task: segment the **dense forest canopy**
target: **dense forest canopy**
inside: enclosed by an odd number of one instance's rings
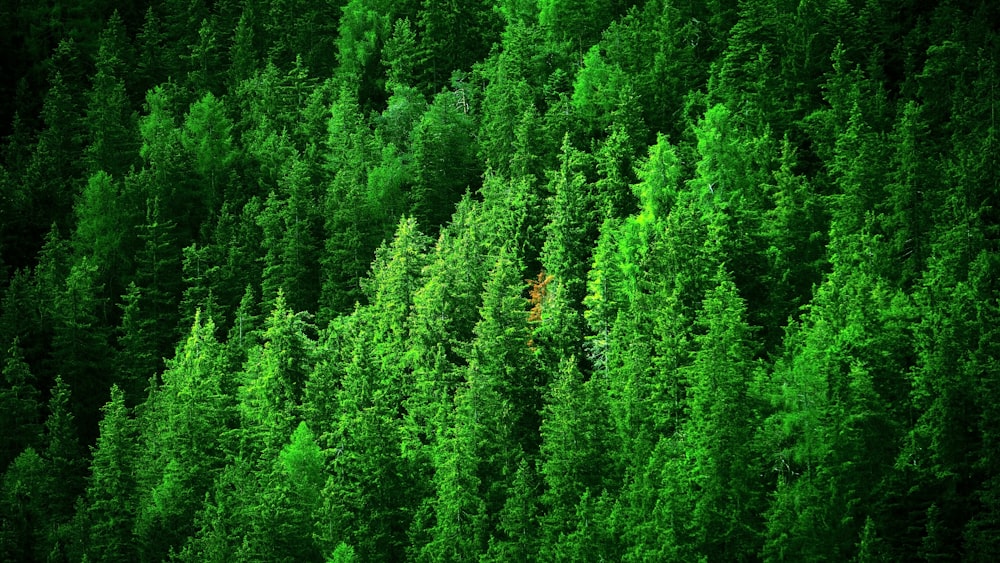
[[[7,561],[804,561],[997,560],[1000,556],[1000,128],[1000,3],[988,0],[702,0],[341,0],[1,1],[0,6],[0,467],[0,559]]]

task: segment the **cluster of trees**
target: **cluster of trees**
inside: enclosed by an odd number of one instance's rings
[[[0,558],[23,561],[489,561],[996,560],[1000,546],[1000,182],[997,107],[1000,85],[1000,4],[985,0],[881,3],[862,0],[569,0],[437,1],[170,0],[69,2],[3,2],[5,67],[0,192]]]

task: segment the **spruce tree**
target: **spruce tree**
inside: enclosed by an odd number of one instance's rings
[[[124,402],[124,394],[116,385],[111,388],[111,399],[101,410],[103,414],[98,438],[90,466],[90,474],[85,495],[77,515],[86,543],[82,546],[86,559],[96,561],[135,561],[138,557],[137,545],[132,535],[136,516],[135,497],[136,493],[135,470],[134,464],[136,460],[135,424]]]

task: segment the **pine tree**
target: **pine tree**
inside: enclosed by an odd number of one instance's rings
[[[4,428],[10,429],[0,442],[0,467],[6,468],[16,456],[29,447],[39,449],[41,438],[41,406],[35,377],[24,360],[19,341],[15,338],[5,356],[0,373],[3,377],[0,388],[0,413]]]
[[[273,459],[301,420],[301,405],[305,384],[312,367],[315,342],[309,335],[313,330],[305,313],[290,311],[284,299],[283,292],[279,292],[275,300],[274,308],[265,322],[260,345],[249,352],[239,392],[244,447],[260,453],[262,461]]]
[[[99,297],[100,288],[97,284],[97,266],[85,256],[71,270],[56,301],[58,311],[53,338],[53,355],[58,373],[62,374],[74,391],[74,412],[81,425],[85,436],[92,436],[97,424],[96,416],[99,404],[105,399],[104,390],[113,380],[113,373],[104,368],[106,360],[112,356],[110,348],[109,331],[103,316],[105,304]]]
[[[122,205],[123,195],[120,182],[116,182],[107,172],[99,171],[90,177],[75,207],[76,229],[71,241],[77,256],[92,256],[108,296],[121,292],[124,273],[130,269],[129,258],[126,254],[125,242],[132,236],[131,227],[135,218],[130,216],[128,206]]]
[[[418,51],[421,55],[421,80],[425,94],[432,95],[448,85],[454,71],[469,71],[474,63],[485,58],[500,32],[498,14],[483,2],[434,2],[430,0],[422,0],[417,20],[419,47]]]
[[[48,415],[45,421],[45,446],[42,454],[45,460],[51,464],[49,470],[55,484],[45,500],[49,522],[49,537],[57,538],[60,525],[67,523],[73,515],[74,504],[78,496],[83,493],[86,461],[72,410],[70,387],[57,375],[48,402]]]
[[[118,376],[118,382],[126,398],[126,403],[133,406],[138,404],[150,379],[156,375],[162,364],[162,360],[156,356],[156,347],[152,339],[155,333],[154,321],[144,314],[142,295],[138,286],[133,281],[121,299],[122,319],[118,328],[117,341],[118,347],[114,363]]]
[[[43,229],[55,223],[64,228],[69,228],[66,220],[73,204],[73,186],[81,171],[79,164],[84,132],[81,119],[81,100],[74,98],[73,84],[69,84],[60,71],[56,69],[49,78],[49,89],[45,96],[41,112],[41,117],[45,127],[39,134],[37,143],[23,175],[22,211],[37,224],[33,226],[26,222],[25,227],[29,229]]]
[[[501,513],[497,532],[491,537],[488,551],[480,560],[499,562],[529,560],[538,555],[541,537],[538,519],[540,514],[539,499],[540,484],[535,470],[527,460],[521,459],[513,480],[513,485]]]
[[[177,244],[175,224],[165,218],[161,209],[162,201],[157,198],[147,201],[145,221],[139,228],[139,238],[142,242],[142,246],[136,258],[136,284],[139,290],[139,308],[150,321],[149,335],[153,355],[159,361],[169,356],[177,337],[175,317],[182,288],[182,268],[181,253]]]
[[[463,104],[464,93],[460,90],[438,94],[420,121],[412,131],[412,150],[414,185],[409,194],[410,212],[432,233],[453,213],[454,206],[466,190],[475,187],[479,174],[474,137],[474,121]]]
[[[387,39],[382,50],[382,64],[386,69],[386,91],[391,94],[395,93],[397,89],[414,86],[416,82],[415,72],[418,64],[418,39],[409,18],[400,18],[393,23],[392,33]]]
[[[583,507],[587,499],[598,496],[610,482],[604,472],[611,467],[612,436],[606,402],[606,390],[601,387],[607,382],[594,378],[584,381],[572,358],[564,358],[559,368],[559,373],[550,385],[541,426],[541,472],[546,487],[540,499],[545,511],[541,519],[543,526],[541,553],[547,558],[557,559],[567,550],[574,549],[566,541],[584,523],[578,520],[578,507]],[[574,539],[577,544],[584,539],[577,535]]]
[[[391,399],[391,394],[397,390],[387,388],[380,378],[379,358],[373,353],[371,328],[363,320],[347,342],[349,354],[338,397],[339,416],[332,440],[336,445],[330,465],[332,474],[323,491],[324,503],[322,521],[329,550],[341,541],[347,541],[357,549],[360,558],[385,560],[402,558],[406,531],[409,526],[409,500],[399,453],[399,404]]]
[[[232,132],[233,125],[227,116],[222,102],[210,92],[191,105],[189,112],[185,116],[180,141],[192,162],[192,168],[201,181],[199,187],[192,192],[198,196],[196,200],[185,203],[192,215],[189,219],[193,225],[200,225],[205,219],[214,215],[227,191],[228,175],[236,155],[233,145]]]
[[[367,173],[374,150],[370,131],[364,121],[355,95],[343,88],[331,111],[331,117],[328,123],[328,161],[326,167],[332,179],[324,196],[324,259],[321,264],[322,278],[320,321],[327,321],[336,314],[349,312],[362,297],[359,281],[370,265],[368,259],[382,238],[370,220],[371,216],[363,189],[367,184]]]
[[[203,321],[197,312],[189,336],[179,348],[162,375],[162,384],[156,388],[154,397],[146,402],[139,436],[144,445],[143,462],[145,466],[139,486],[140,502],[136,517],[135,531],[145,560],[157,560],[166,557],[172,549],[179,549],[187,537],[194,534],[195,515],[223,463],[222,434],[227,425],[221,368],[221,348],[214,336],[215,326],[210,318]]]
[[[214,14],[200,21],[197,34],[197,40],[189,45],[187,82],[190,86],[191,90],[197,93],[205,92],[209,94],[221,90],[226,63],[224,50],[220,46],[219,18]]]
[[[239,553],[243,557],[275,561],[322,561],[319,545],[314,538],[315,514],[322,501],[321,491],[325,482],[323,453],[316,444],[312,433],[303,421],[291,435],[288,443],[281,450],[270,468],[262,468],[259,476],[262,488],[258,492],[258,496],[251,504],[253,512],[247,514],[249,529]]]
[[[16,456],[6,467],[0,486],[0,515],[4,516],[0,529],[0,556],[10,560],[42,560],[49,554],[47,531],[40,523],[46,520],[48,507],[44,504],[45,494],[53,488],[52,477],[46,464],[33,447],[27,447]]]
[[[547,211],[548,221],[545,242],[542,248],[541,259],[545,271],[554,277],[557,283],[563,287],[570,307],[577,308],[582,304],[584,294],[585,266],[590,263],[590,249],[596,234],[590,227],[594,222],[594,203],[588,194],[587,183],[582,169],[586,165],[583,154],[570,146],[568,134],[563,141],[560,169],[551,175],[549,191],[553,194]]]
[[[135,81],[137,92],[146,92],[165,81],[166,77],[166,65],[164,61],[164,54],[166,39],[162,21],[151,5],[145,12],[142,28],[136,33],[136,77]]]
[[[691,467],[690,490],[694,496],[691,529],[697,554],[710,559],[739,559],[741,555],[759,551],[762,526],[759,516],[764,504],[761,464],[752,447],[755,429],[758,425],[761,400],[752,393],[753,381],[760,377],[754,357],[752,333],[745,321],[745,305],[737,294],[735,285],[724,271],[719,273],[717,289],[707,294],[697,323],[706,331],[695,337],[696,351],[692,362],[684,371],[684,377],[690,382],[689,399],[689,419],[684,428]]]
[[[790,332],[785,344],[789,359],[776,365],[774,381],[778,410],[773,419],[779,428],[773,462],[778,470],[778,493],[769,511],[764,553],[793,558],[810,558],[828,554],[853,558],[868,516],[883,534],[888,521],[880,512],[888,502],[887,493],[870,485],[888,478],[903,437],[899,422],[910,418],[905,402],[907,383],[903,375],[910,369],[911,355],[907,340],[912,314],[904,298],[888,289],[877,271],[880,242],[869,235],[842,236],[832,231],[831,260],[835,267],[814,298],[812,308],[802,327]],[[837,522],[820,534],[807,534],[823,522]],[[794,509],[804,501],[810,510]]]
[[[84,547],[86,559],[96,561],[135,561],[138,555],[132,533],[136,515],[135,504],[136,485],[134,475],[135,449],[135,425],[124,403],[124,395],[116,385],[111,388],[111,399],[101,410],[103,414],[99,435],[91,463],[91,471],[83,504],[77,515],[85,533],[86,543]]]
[[[436,493],[432,502],[434,513],[434,524],[429,531],[432,540],[422,548],[416,559],[423,561],[452,561],[477,559],[485,550],[489,531],[487,517],[487,507],[481,492],[488,484],[483,482],[477,470],[483,460],[479,455],[485,429],[475,422],[477,408],[488,406],[475,404],[472,390],[459,391],[455,399],[454,414],[450,417],[450,423],[442,424],[434,454],[434,483]]]
[[[134,116],[130,108],[124,80],[126,73],[132,71],[127,51],[128,43],[122,21],[116,12],[110,19],[100,39],[93,85],[88,95],[85,123],[88,141],[85,151],[88,172],[92,174],[102,170],[117,178],[121,178],[136,161],[137,138],[135,137]]]

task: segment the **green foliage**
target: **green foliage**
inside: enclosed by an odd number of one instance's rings
[[[14,560],[40,560],[48,555],[49,538],[45,535],[47,531],[43,526],[30,526],[32,522],[46,518],[48,509],[45,505],[46,493],[50,492],[55,484],[45,461],[31,446],[22,451],[7,465],[0,491],[0,513],[4,516],[3,525],[0,525],[0,537],[3,546],[0,552],[5,559]]]
[[[138,509],[135,532],[143,548],[143,558],[150,560],[164,559],[173,549],[181,547],[185,538],[193,533],[194,517],[211,486],[215,474],[222,467],[222,431],[227,423],[224,409],[222,361],[220,347],[214,336],[215,326],[210,318],[204,321],[197,312],[190,334],[162,375],[162,384],[155,389],[154,394],[144,405],[145,411],[141,420],[140,438],[144,446],[142,478],[138,489],[143,492]]]
[[[41,436],[39,391],[34,377],[25,361],[17,339],[15,339],[5,355],[0,372],[4,380],[0,381],[0,413],[5,428],[18,429],[16,433],[7,433],[0,444],[0,466],[7,467],[13,459],[28,447],[38,447]]]
[[[224,191],[227,173],[236,156],[231,133],[233,127],[225,112],[223,105],[212,93],[209,93],[193,104],[185,117],[180,139],[183,147],[190,153],[194,172],[208,185],[195,191],[200,195],[200,205],[191,205],[196,213],[211,213],[216,209]]]
[[[577,518],[586,512],[586,502],[600,494],[608,483],[604,473],[610,464],[613,443],[606,401],[607,395],[600,379],[583,380],[573,358],[563,359],[557,376],[552,381],[543,411],[541,456],[544,461],[540,469],[546,488],[540,499],[545,511],[541,519],[543,524],[542,551],[546,558],[559,559],[559,552],[567,548],[567,539],[584,523]]]
[[[242,561],[706,561],[995,560],[1000,524],[1000,336],[997,88],[1000,4],[982,0],[925,2],[896,9],[866,1],[425,0],[65,2],[0,2],[0,397],[0,560]]]
[[[413,187],[408,195],[411,212],[421,224],[432,225],[443,224],[462,194],[476,185],[479,175],[479,165],[475,157],[476,153],[474,142],[474,122],[468,111],[469,94],[461,84],[456,89],[438,94],[420,121],[414,126],[411,135],[413,165],[415,171]]]
[[[84,510],[77,514],[85,539],[84,551],[86,559],[97,561],[131,561],[137,558],[137,546],[132,537],[132,527],[136,519],[135,496],[136,491],[135,472],[135,424],[124,403],[124,395],[115,385],[111,390],[111,400],[101,409],[104,415],[100,425],[100,432],[90,465],[91,471],[85,495]]]

